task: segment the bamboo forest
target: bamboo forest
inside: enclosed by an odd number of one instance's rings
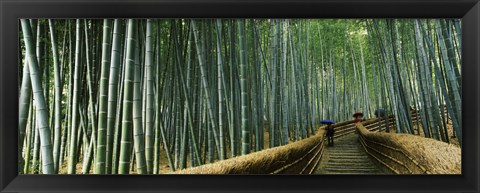
[[[20,19],[18,74],[19,79],[18,174],[178,174],[213,173],[228,174],[274,174],[383,173],[458,173],[461,164],[462,126],[462,81],[461,74],[462,52],[461,19]]]

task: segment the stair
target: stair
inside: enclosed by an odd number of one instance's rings
[[[358,134],[355,132],[334,140],[334,145],[333,147],[326,145],[323,157],[315,172],[317,174],[385,174],[385,170],[381,169],[369,156],[365,151],[358,140]]]

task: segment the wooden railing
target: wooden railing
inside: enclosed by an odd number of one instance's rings
[[[304,155],[293,162],[271,173],[278,174],[290,174],[294,173],[299,174],[311,174],[313,173],[323,157],[324,153],[325,145],[325,139],[326,141],[325,133],[323,133],[322,139],[320,143]],[[335,128],[335,138],[336,138],[352,133],[356,131],[355,125],[353,125],[354,121],[350,120],[331,125]],[[319,130],[324,130],[326,127],[320,127]]]
[[[310,137],[293,143],[256,152],[246,155],[228,159],[209,164],[204,165],[179,171],[172,173],[179,174],[308,174],[313,173],[323,155],[325,131],[323,127],[318,129],[316,134]],[[343,123],[338,124],[342,125]]]
[[[337,138],[356,132],[357,130],[353,120],[352,121],[348,121],[342,122],[344,124],[340,126],[334,125],[335,129],[335,133],[334,138]],[[378,120],[367,127],[368,130],[371,131],[378,131],[385,130],[385,127],[382,125],[387,123],[385,123],[386,120],[384,119],[379,121]],[[396,128],[395,127],[396,125],[394,117],[390,117],[389,120],[389,125],[390,129]]]
[[[325,145],[325,140],[322,140],[326,137],[324,132],[322,139],[317,145],[310,150],[303,156],[288,164],[278,169],[271,173],[272,174],[312,174],[315,170],[323,155]]]
[[[319,127],[317,134],[306,139],[282,146],[268,149],[246,155],[233,158],[175,172],[178,174],[276,174],[310,174],[314,172],[320,161],[323,157],[326,143],[324,127]],[[333,125],[336,131],[334,137],[337,138],[358,131],[360,143],[368,154],[391,171],[398,174],[420,174],[441,173],[427,166],[416,159],[417,155],[412,157],[412,152],[407,151],[395,142],[395,138],[390,135],[396,135],[398,134],[379,132],[385,129],[383,125],[385,120],[380,121],[376,118],[355,124],[353,120],[338,123]],[[389,123],[390,128],[395,128],[395,120],[390,116]],[[456,168],[450,173],[457,173]]]
[[[459,153],[459,149],[455,149],[455,147],[451,147],[447,144],[442,142],[417,136],[405,134],[385,133],[377,133],[369,131],[366,127],[379,121],[375,119],[374,119],[355,124],[359,134],[359,139],[361,144],[367,153],[381,164],[396,174],[447,174],[457,174],[461,172],[460,167],[461,163],[449,156],[449,155],[432,157],[425,154],[428,152],[415,151],[404,144],[400,144],[399,140],[405,143],[416,144],[415,147],[419,147],[424,151],[428,150],[435,151],[427,144],[430,143],[438,144],[437,146],[451,150],[457,154]],[[437,160],[446,160],[444,163]],[[458,155],[450,155],[452,156],[460,156]],[[436,163],[435,167],[432,163]]]
[[[357,123],[356,126],[359,132],[359,139],[361,144],[366,152],[380,163],[389,169],[393,172],[397,174],[426,174],[431,173],[421,166],[413,159],[400,149],[393,147],[389,145],[377,142],[373,140],[369,139],[368,135],[370,134],[368,130],[360,123]]]

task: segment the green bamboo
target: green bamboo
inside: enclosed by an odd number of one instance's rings
[[[134,63],[135,65],[134,70],[133,93],[133,140],[137,170],[137,174],[145,174],[147,173],[145,153],[145,136],[143,128],[142,119],[142,115],[141,86],[142,88],[140,81],[142,76],[140,71],[141,69],[140,65],[139,50],[138,46],[139,46],[138,40],[134,38],[135,48],[135,56]],[[138,37],[138,33],[135,29],[133,37]]]
[[[154,133],[153,129],[154,123],[153,114],[154,116],[153,101],[154,98],[153,93],[153,85],[154,87],[153,80],[154,82],[153,75],[153,58],[154,54],[153,39],[153,21],[150,19],[148,19],[146,28],[146,57],[145,61],[146,69],[146,78],[147,80],[146,85],[147,89],[146,104],[146,110],[147,110],[146,114],[145,135],[146,155],[147,173],[152,175],[153,171],[153,159],[154,153],[153,155],[154,139]]]
[[[200,44],[199,42],[200,40],[198,27],[197,29],[195,20],[191,21],[193,31],[198,58],[202,80],[201,78],[202,85],[205,91],[205,95],[207,104],[207,109],[210,125],[212,128],[214,137],[216,144],[219,144],[217,136],[217,128],[214,119],[214,114],[212,108],[211,99],[208,88],[209,90],[208,84],[206,78],[206,74],[207,74],[205,65],[206,65],[204,60],[205,52],[203,48]]]
[[[54,118],[55,122],[54,131],[54,147],[53,145],[54,172],[58,174],[59,167],[58,163],[60,158],[59,156],[60,152],[61,134],[61,106],[62,85],[60,77],[60,71],[58,55],[58,51],[56,41],[56,34],[54,28],[54,22],[49,18],[49,24],[51,43],[53,58],[54,64],[54,68],[55,100],[55,108],[54,110],[55,114]]]
[[[112,174],[112,163],[114,134],[115,120],[115,115],[117,112],[117,99],[118,87],[120,58],[121,46],[121,22],[119,19],[115,19],[114,22],[113,38],[111,50],[110,64],[108,84],[108,98],[106,132],[106,141],[105,174]]]
[[[132,143],[133,142],[132,135],[133,130],[132,121],[133,96],[135,71],[135,45],[136,39],[137,21],[133,19],[128,19],[128,34],[126,48],[127,46],[126,56],[125,73],[124,80],[123,103],[122,107],[123,111],[121,133],[120,157],[119,159],[118,174],[128,174],[130,167],[130,162]]]
[[[80,61],[81,47],[81,22],[78,18],[76,21],[76,31],[75,58],[73,83],[72,104],[71,120],[70,137],[70,143],[68,159],[68,174],[76,174],[77,153],[76,155],[77,149],[77,145],[78,121],[79,123],[78,116],[78,111],[79,113],[78,106],[78,102],[80,94],[79,94],[81,78],[80,75],[80,69],[82,65]]]
[[[245,51],[246,47],[245,32],[245,20],[241,19],[237,21],[239,35],[240,53],[239,52],[240,62],[239,64],[240,68],[240,75],[241,109],[241,119],[242,141],[242,155],[248,154],[250,151],[250,135],[249,130],[247,127],[247,109],[246,105],[247,105],[246,97],[247,93],[246,88],[246,60]]]
[[[101,62],[102,60],[101,69],[101,74],[99,94],[100,96],[99,100],[98,113],[98,119],[97,152],[96,161],[95,174],[106,174],[106,155],[107,131],[108,107],[107,109],[108,101],[108,81],[110,71],[111,49],[111,20],[104,19],[103,24],[103,36],[102,51]]]
[[[51,174],[55,173],[54,166],[51,138],[51,133],[50,129],[48,125],[48,120],[44,95],[39,75],[38,64],[37,59],[35,58],[33,42],[32,41],[32,33],[31,29],[30,24],[27,19],[21,19],[22,30],[25,42],[25,45],[29,62],[29,67],[31,79],[34,101],[35,99],[36,112],[38,121],[40,140],[41,144],[42,166],[42,174]]]
[[[23,69],[22,82],[20,90],[19,111],[19,123],[18,154],[18,158],[20,162],[19,165],[19,171],[23,171],[25,160],[28,165],[28,159],[21,156],[24,149],[23,144],[25,136],[25,132],[27,128],[29,116],[32,97],[32,93],[30,74],[29,68],[28,59],[25,59],[24,65]],[[27,146],[26,152],[29,152],[29,146]],[[29,139],[27,136],[27,140]]]

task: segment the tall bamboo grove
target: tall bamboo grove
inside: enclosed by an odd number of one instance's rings
[[[67,20],[21,19],[19,74],[19,140],[18,149],[19,173],[31,174],[159,174],[231,158],[305,139],[316,133],[323,118],[339,122],[351,119],[353,113],[359,111],[372,118],[375,110],[382,108],[395,120],[396,127],[392,132],[419,135],[454,144],[462,145],[461,74],[461,22],[454,19],[423,20],[369,19],[346,20],[278,19],[81,19]],[[412,119],[413,113],[417,115],[416,121]]]

